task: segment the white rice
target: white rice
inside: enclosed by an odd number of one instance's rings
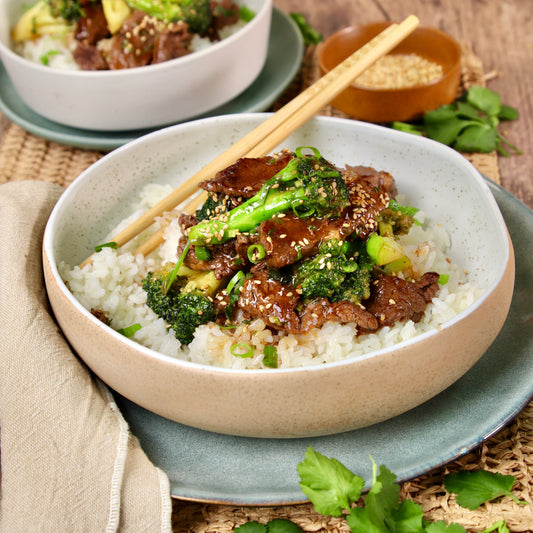
[[[417,272],[435,271],[442,275],[448,275],[449,279],[427,308],[424,316],[418,324],[410,320],[388,327],[382,328],[375,333],[357,336],[356,324],[327,323],[322,327],[300,335],[272,333],[262,320],[255,320],[248,324],[240,324],[236,330],[222,329],[213,323],[198,327],[194,339],[189,346],[181,346],[173,331],[145,305],[146,299],[141,283],[147,272],[166,262],[176,262],[176,245],[180,232],[176,219],[169,216],[157,221],[152,231],[163,226],[166,242],[147,258],[132,253],[149,230],[120,250],[105,248],[95,256],[93,262],[82,269],[64,264],[59,265],[61,275],[74,295],[87,310],[98,309],[103,311],[112,319],[111,327],[118,330],[136,324],[142,325],[132,338],[137,342],[164,354],[200,364],[237,369],[264,368],[262,362],[264,345],[277,344],[279,368],[301,367],[354,358],[410,339],[425,332],[437,329],[473,303],[484,291],[468,282],[466,273],[448,259],[446,252],[450,245],[449,235],[441,225],[425,222],[423,226],[414,226],[409,234],[400,239]],[[168,188],[152,185],[144,188],[138,210],[108,235],[109,239],[127,224],[169,192]],[[255,349],[253,358],[242,358],[231,354],[231,347],[240,342],[251,344]],[[425,217],[420,211],[416,218],[422,222]]]

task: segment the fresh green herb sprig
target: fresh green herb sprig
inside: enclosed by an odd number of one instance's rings
[[[363,478],[354,474],[340,462],[333,458],[329,458],[309,447],[305,454],[304,460],[297,465],[302,491],[309,499],[317,512],[325,516],[344,517],[352,533],[466,533],[466,529],[461,525],[442,521],[431,522],[425,519],[422,507],[410,499],[400,499],[400,486],[396,481],[397,477],[383,465],[378,467],[372,458],[372,486],[361,504],[364,482]],[[452,473],[445,476],[445,486],[448,491],[457,494],[457,504],[470,509],[475,509],[484,502],[506,495],[521,504],[528,504],[512,496],[511,489],[516,478],[479,470],[481,471]],[[233,531],[240,533],[292,533],[302,530],[295,524],[298,529],[292,529],[287,520],[277,519],[266,524],[255,522],[246,523]],[[480,533],[510,533],[504,520],[500,520]]]
[[[323,38],[322,34],[315,30],[311,26],[303,14],[299,13],[291,12],[289,15],[291,19],[295,22],[301,33],[305,46],[315,45],[321,42]]]
[[[489,153],[496,150],[503,156],[509,156],[509,148],[517,154],[522,154],[521,150],[507,141],[498,131],[499,124],[503,121],[518,120],[519,112],[513,107],[502,104],[499,94],[485,87],[474,85],[461,97],[451,104],[444,105],[425,114],[420,123],[393,122],[391,128],[425,136],[449,146],[461,152],[472,152]]]

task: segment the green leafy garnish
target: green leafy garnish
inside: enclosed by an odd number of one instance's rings
[[[246,6],[242,6],[239,10],[239,18],[244,21],[247,22],[251,21],[255,16],[255,12],[253,10]]]
[[[358,500],[364,487],[364,480],[350,472],[344,465],[334,458],[328,458],[309,447],[306,452],[304,461],[298,464],[297,469],[301,479],[300,486],[303,492],[313,504],[317,512],[324,515],[341,516],[344,510],[350,509],[350,504]]]
[[[94,252],[99,252],[104,248],[106,247],[114,249],[118,249],[118,244],[115,242],[107,242],[109,243],[105,243],[95,246],[94,250],[96,251]]]
[[[271,368],[278,368],[278,355],[276,346],[270,345],[266,345],[263,350],[263,363],[266,367]]]
[[[136,331],[137,331],[143,328],[140,324],[137,323],[124,328],[117,330],[118,332],[128,338],[130,338],[134,335]]]
[[[528,502],[520,501],[510,492],[516,477],[509,475],[505,476],[498,473],[493,473],[484,470],[470,471],[452,472],[445,477],[444,482],[445,488],[450,492],[456,494],[457,504],[474,511],[483,503],[497,498],[506,495],[513,499],[516,503],[525,504]]]
[[[323,37],[320,33],[313,29],[306,19],[304,15],[300,13],[291,12],[290,17],[297,25],[302,35],[305,46],[315,45],[321,42]]]
[[[289,520],[277,518],[272,520],[265,524],[262,524],[256,521],[252,521],[244,524],[234,529],[234,532],[243,533],[299,533],[303,530],[296,524]]]
[[[501,121],[516,120],[519,115],[517,110],[510,106],[502,104],[499,94],[485,87],[474,85],[461,97],[451,104],[444,105],[434,110],[426,112],[420,124],[401,122],[392,122],[392,128],[411,133],[422,135],[452,147],[458,151],[488,153],[497,150],[501,155],[510,156],[504,145],[520,155],[522,151],[510,143],[499,133],[498,128]]]
[[[55,55],[59,55],[60,53],[59,51],[55,50],[49,50],[49,51],[41,55],[39,59],[43,65],[48,66],[49,64],[50,58],[54,56]]]

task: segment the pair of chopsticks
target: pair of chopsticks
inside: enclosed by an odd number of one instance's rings
[[[199,183],[214,176],[218,172],[243,157],[264,157],[352,83],[360,74],[392,49],[416,29],[420,20],[413,14],[400,23],[391,25],[292,100],[208,164],[112,239],[120,248],[150,226],[156,218],[178,206],[196,191]],[[161,232],[157,232],[136,251],[145,255],[157,248],[162,241]],[[83,266],[91,260],[90,256],[79,266]]]

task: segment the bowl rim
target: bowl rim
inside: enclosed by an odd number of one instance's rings
[[[477,169],[465,158],[453,149],[439,142],[375,124],[351,119],[329,116],[315,116],[311,120],[319,123],[353,123],[357,129],[387,131],[390,136],[402,139],[409,139],[414,143],[428,146],[446,153],[470,171],[471,175],[484,195],[495,219],[506,238],[506,243],[501,270],[496,278],[473,303],[440,326],[388,347],[343,360],[299,367],[268,369],[233,369],[192,362],[158,352],[124,336],[92,315],[72,294],[61,277],[54,256],[54,226],[62,208],[91,175],[110,160],[112,161],[123,153],[135,151],[138,145],[154,141],[161,137],[171,136],[175,130],[183,130],[193,127],[209,127],[210,123],[217,121],[230,122],[269,117],[273,113],[240,113],[235,114],[204,118],[170,126],[148,133],[121,146],[104,156],[82,172],[65,191],[54,206],[45,227],[42,245],[43,262],[47,264],[53,276],[53,282],[76,309],[95,325],[111,335],[116,340],[139,352],[142,357],[154,358],[168,364],[204,372],[238,375],[255,375],[274,376],[285,374],[315,372],[327,368],[335,368],[386,355],[392,355],[411,345],[433,337],[445,330],[449,329],[462,319],[476,310],[487,300],[502,280],[512,257],[512,246],[504,219],[485,179]]]
[[[431,89],[432,87],[441,83],[452,75],[456,70],[460,68],[462,53],[461,48],[457,40],[447,33],[435,27],[426,25],[421,25],[416,28],[412,34],[414,36],[418,30],[429,31],[443,38],[451,44],[457,55],[456,59],[448,69],[444,70],[441,76],[429,82],[405,87],[391,88],[381,88],[353,83],[347,88],[367,92],[373,94],[400,94],[415,90]],[[352,25],[342,28],[331,35],[317,47],[317,57],[320,69],[324,72],[329,72],[333,68],[327,68],[324,63],[324,55],[329,46],[331,46],[332,41],[342,35],[350,33],[357,29],[361,29],[375,26],[386,28],[395,22],[391,21],[376,21],[365,24],[358,24]]]
[[[234,41],[254,31],[263,18],[271,15],[273,7],[273,0],[262,0],[261,9],[255,14],[254,18],[249,21],[236,32],[220,41],[214,43],[210,46],[186,55],[159,63],[123,69],[90,71],[82,70],[72,70],[51,68],[28,59],[15,52],[11,47],[0,39],[0,60],[3,55],[23,68],[45,73],[50,76],[57,76],[86,78],[95,79],[144,75],[148,67],[150,73],[168,69],[177,65],[185,67],[192,61],[200,60],[232,45]],[[3,2],[7,6],[7,1]]]

